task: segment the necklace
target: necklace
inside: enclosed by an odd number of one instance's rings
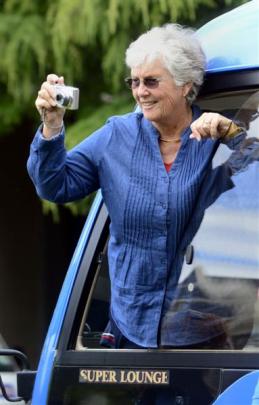
[[[160,141],[169,143],[174,142],[180,142],[180,139],[164,139],[160,137],[159,138]]]

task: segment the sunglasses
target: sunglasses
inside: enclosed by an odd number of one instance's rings
[[[152,77],[146,77],[142,80],[141,80],[138,78],[131,78],[129,77],[125,79],[125,83],[126,83],[129,89],[134,89],[138,88],[141,82],[146,86],[144,87],[150,88],[148,89],[153,89],[157,88],[161,79]]]

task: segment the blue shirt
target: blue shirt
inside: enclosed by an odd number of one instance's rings
[[[108,255],[111,284],[111,314],[119,329],[128,339],[143,347],[158,347],[160,321],[166,313],[177,293],[177,285],[186,249],[198,228],[208,201],[200,202],[199,195],[205,175],[211,168],[211,162],[219,143],[208,138],[199,142],[189,138],[191,131],[189,127],[184,130],[181,136],[181,145],[171,170],[167,174],[161,155],[158,142],[158,133],[152,123],[144,118],[143,113],[134,113],[110,118],[105,125],[67,153],[64,147],[64,133],[52,140],[45,141],[39,129],[32,143],[28,166],[28,170],[40,197],[59,203],[77,200],[100,188],[111,219]],[[171,344],[179,344],[178,321],[170,332]],[[197,107],[193,107],[193,121],[201,114]],[[185,344],[183,336],[180,343]]]

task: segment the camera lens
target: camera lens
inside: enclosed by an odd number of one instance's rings
[[[56,99],[58,103],[64,107],[65,107],[69,106],[72,100],[70,96],[65,96],[59,93],[56,95]]]

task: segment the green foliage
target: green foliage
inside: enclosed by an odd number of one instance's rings
[[[63,204],[66,208],[70,210],[73,215],[86,215],[89,211],[95,195],[95,193],[94,193],[90,195],[81,200],[74,202]],[[42,200],[42,209],[44,214],[49,214],[51,215],[54,222],[58,223],[60,219],[59,206],[60,205],[44,200]]]
[[[239,0],[89,0],[60,0],[43,2],[27,0],[5,0],[0,5],[0,48],[1,54],[0,77],[0,84],[4,84],[6,93],[11,96],[16,104],[26,103],[31,106],[37,90],[47,73],[54,71],[65,76],[67,82],[75,83],[83,87],[89,88],[90,93],[94,93],[95,85],[92,76],[101,78],[101,84],[104,90],[114,93],[122,90],[122,78],[125,72],[124,61],[125,50],[129,43],[145,30],[155,25],[159,25],[171,21],[177,21],[197,25],[199,14],[205,15],[208,10],[219,7],[235,5],[245,1]]]
[[[45,46],[46,38],[42,35],[41,28],[44,23],[41,17],[37,15],[32,15],[24,16],[15,14],[3,15],[0,15],[0,41],[1,57],[0,74],[6,81],[7,91],[17,102],[28,101],[32,93],[33,86],[32,79],[35,74],[35,67],[39,74],[43,74],[46,61],[47,51]]]
[[[0,87],[2,96],[0,100],[0,117],[1,121],[0,134],[10,133],[26,117],[35,120],[34,102],[39,88],[48,73],[54,72],[65,77],[66,83],[80,87],[80,111],[67,118],[68,127],[67,144],[69,148],[81,139],[85,134],[89,134],[104,122],[109,115],[119,114],[131,110],[132,105],[127,98],[123,97],[124,87],[123,77],[125,73],[124,56],[127,45],[141,33],[154,26],[173,21],[196,27],[213,17],[212,13],[218,14],[224,10],[245,2],[245,0],[57,0],[34,1],[28,0],[3,0],[0,4],[0,52],[1,56],[0,73]],[[100,101],[104,92],[109,94],[113,103],[108,104]],[[44,203],[44,209],[48,210],[53,205]],[[80,211],[72,204],[71,209],[76,212]],[[72,124],[74,119],[77,124]],[[77,207],[82,205],[78,202]]]

